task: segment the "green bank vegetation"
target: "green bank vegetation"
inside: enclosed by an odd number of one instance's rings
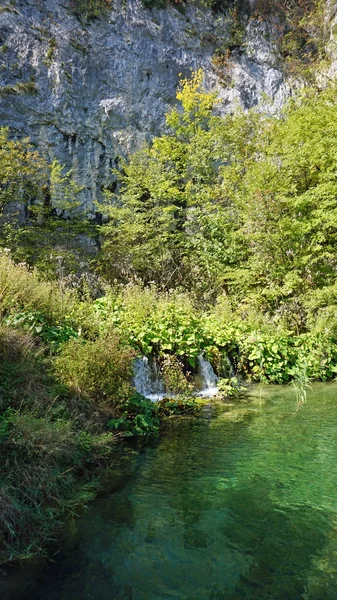
[[[224,398],[240,395],[243,381],[305,384],[310,380],[332,380],[337,372],[336,152],[337,122],[335,83],[323,91],[309,88],[290,101],[276,118],[258,111],[240,112],[222,118],[216,115],[217,95],[204,92],[201,72],[182,82],[177,94],[178,105],[167,114],[168,133],[158,137],[126,160],[119,173],[120,193],[107,192],[100,209],[109,219],[103,226],[86,222],[80,210],[80,188],[58,164],[48,165],[27,141],[11,141],[8,130],[0,130],[0,204],[1,208],[0,299],[0,437],[2,460],[0,467],[0,562],[40,552],[52,535],[58,522],[93,496],[103,471],[117,459],[116,441],[132,436],[148,437],[157,433],[163,416],[196,411],[198,402],[190,395],[199,353],[209,360],[220,379],[219,388]],[[176,398],[155,405],[135,392],[132,382],[133,360],[143,354],[159,363],[166,385],[178,394]],[[100,235],[101,250],[93,255],[79,248],[79,239]],[[83,253],[85,266],[78,276]]]
[[[184,83],[178,94],[183,109],[174,108],[166,117],[170,133],[154,139],[151,145],[135,153],[123,167],[121,175],[122,188],[119,197],[106,193],[110,205],[102,206],[111,219],[101,228],[105,242],[97,265],[105,276],[123,283],[140,280],[146,284],[153,282],[161,289],[186,291],[202,307],[215,304],[217,298],[244,321],[254,320],[263,327],[276,327],[298,334],[309,333],[335,336],[336,282],[335,250],[336,234],[336,180],[334,167],[336,158],[336,84],[323,91],[308,89],[289,103],[277,117],[269,117],[259,111],[238,112],[225,118],[213,115],[216,95],[202,92],[200,72]]]

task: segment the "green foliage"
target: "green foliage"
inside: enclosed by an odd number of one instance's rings
[[[50,165],[35,151],[28,139],[17,141],[10,140],[8,129],[0,127],[0,246],[11,249],[13,259],[18,262],[26,262],[32,266],[37,266],[50,279],[59,279],[62,284],[65,277],[71,273],[77,273],[79,263],[86,264],[92,258],[93,248],[92,240],[96,235],[95,224],[88,221],[80,208],[81,204],[79,197],[82,188],[74,180],[72,172],[65,173],[63,167],[55,161]],[[88,238],[84,245],[84,237]]]
[[[225,254],[229,239],[236,233],[229,233],[235,218],[234,212],[224,214],[219,205],[216,211],[214,205],[221,200],[219,187],[220,166],[229,156],[222,156],[226,133],[221,120],[212,116],[212,110],[215,103],[215,94],[202,92],[202,72],[196,72],[190,80],[183,81],[176,98],[181,102],[182,112],[175,107],[167,114],[167,124],[173,133],[154,139],[150,148],[144,148],[131,157],[130,163],[123,166],[121,199],[107,192],[106,199],[110,204],[101,206],[101,210],[109,215],[109,224],[102,227],[104,241],[100,267],[106,275],[123,283],[140,277],[145,283],[154,282],[167,290],[175,286],[194,287],[199,281],[203,288],[212,289],[217,282],[217,265],[221,254]],[[198,263],[202,255],[203,264]],[[205,245],[209,251],[203,252]],[[221,240],[224,245],[220,248]]]
[[[0,443],[8,439],[9,436],[13,425],[14,415],[14,411],[10,408],[5,409],[0,415]]]
[[[223,378],[219,379],[218,384],[218,388],[221,396],[225,398],[238,398],[243,397],[247,390],[247,387],[240,382],[237,377],[232,377],[230,378]]]
[[[229,316],[227,312],[221,320],[221,313],[216,309],[204,319],[205,336],[209,341],[209,346],[205,348],[206,353],[217,369],[220,376],[228,377],[226,370],[229,356],[237,373],[249,380],[256,382],[286,383],[296,378],[304,363],[306,364],[307,374],[311,380],[328,380],[335,376],[337,361],[336,338],[329,333],[308,332],[297,335],[293,331],[282,328],[261,318],[260,322],[243,322],[240,316],[233,314]]]
[[[184,394],[192,391],[192,388],[188,381],[189,372],[185,373],[184,370],[184,364],[176,355],[166,354],[161,362],[161,372],[164,384],[166,389],[170,390],[171,393],[176,394]]]
[[[307,374],[307,368],[305,364],[301,367],[299,364],[297,372],[292,383],[293,387],[295,391],[297,403],[297,411],[301,405],[305,403],[307,398],[307,390],[311,389],[311,386],[309,384],[310,381]]]
[[[79,333],[64,322],[58,325],[49,323],[43,313],[37,311],[33,312],[22,311],[22,312],[12,314],[5,319],[6,324],[15,328],[19,327],[37,336],[44,342],[48,344],[53,349],[57,349],[62,344],[66,342],[71,338],[78,337]]]
[[[61,289],[59,285],[55,282],[47,282],[41,281],[38,272],[28,268],[27,264],[22,264],[16,265],[8,253],[0,251],[0,315],[6,316],[24,310],[24,312],[36,312],[40,313],[50,322],[57,323],[64,319],[65,313],[71,311],[74,305],[75,296],[67,290]]]
[[[120,408],[118,417],[108,421],[108,426],[111,430],[122,432],[124,437],[140,436],[147,437],[156,436],[159,431],[159,420],[157,414],[157,409],[154,403],[135,392]]]
[[[146,284],[152,282],[169,291],[173,288],[189,290],[203,308],[222,293],[236,309],[237,314],[247,319],[247,314],[263,314],[277,326],[296,333],[305,332],[308,322],[314,322],[318,311],[322,320],[335,289],[336,210],[335,206],[336,184],[334,172],[336,145],[336,86],[332,85],[322,91],[308,89],[290,102],[280,115],[271,118],[253,110],[245,114],[238,112],[223,119],[212,114],[215,96],[201,91],[201,73],[196,73],[189,82],[184,81],[177,97],[181,104],[181,110],[173,109],[166,118],[173,133],[153,140],[152,145],[136,153],[124,167],[121,199],[113,198],[108,212],[112,220],[101,229],[105,237],[101,267],[106,275],[123,283],[139,278]],[[144,334],[143,352],[148,353],[155,347],[158,331],[149,337],[149,326]],[[176,347],[175,342],[168,336],[167,343]],[[329,321],[330,312],[325,318],[325,328]],[[166,324],[166,331],[170,328],[170,316]]]
[[[101,321],[101,330],[113,326],[117,327],[139,353],[147,355],[153,354],[159,357],[171,356],[186,357],[192,367],[196,364],[196,359],[201,349],[205,344],[204,335],[201,328],[200,316],[187,295],[173,294],[169,295],[157,292],[155,288],[142,290],[140,286],[128,286],[114,296],[107,297],[94,302],[95,307]]]
[[[94,496],[104,465],[108,466],[113,461],[115,434],[106,430],[107,415],[115,414],[117,404],[127,399],[132,389],[131,382],[133,354],[119,337],[106,334],[101,339],[85,343],[85,339],[77,339],[81,329],[75,318],[77,304],[75,296],[56,284],[40,281],[36,270],[29,270],[26,265],[16,265],[6,253],[0,253],[0,306],[3,317],[0,329],[0,440],[2,461],[0,467],[0,562],[39,553],[54,533],[64,515],[74,512]]]
[[[94,302],[94,314],[91,321],[98,323],[97,329],[102,335],[113,326],[126,338],[137,353],[156,356],[159,360],[163,377],[169,389],[176,390],[178,394],[189,390],[189,372],[196,368],[198,354],[205,354],[221,378],[228,379],[233,368],[244,378],[257,382],[286,383],[295,378],[299,367],[305,361],[310,379],[327,380],[334,376],[337,364],[336,337],[330,330],[308,332],[295,335],[293,331],[277,325],[262,314],[253,313],[244,321],[241,315],[231,309],[227,297],[223,297],[210,312],[202,312],[195,307],[187,295],[161,293],[152,288],[143,289],[139,286],[128,286],[122,290]]]
[[[328,17],[327,12],[328,8],[325,0],[292,0],[285,2],[277,0],[256,0],[253,14],[260,19],[268,19],[277,17],[279,33],[277,43],[286,68],[293,75],[311,81],[315,81],[315,74],[321,62],[325,57],[329,33],[326,24]]]
[[[307,91],[303,97],[291,102],[285,111],[282,119],[264,119],[260,124],[260,141],[247,161],[244,177],[236,180],[236,201],[240,207],[242,218],[242,234],[250,245],[251,249],[244,268],[230,274],[233,286],[246,301],[249,295],[253,302],[259,302],[263,309],[268,308],[293,327],[301,330],[305,318],[304,303],[313,290],[333,285],[335,280],[334,257],[335,253],[336,219],[334,198],[336,191],[334,174],[336,127],[335,86],[323,92]],[[229,166],[227,177],[232,177],[233,169]]]
[[[86,20],[91,20],[103,16],[108,10],[112,8],[112,0],[71,0],[71,7],[73,12],[77,17],[82,18]]]
[[[104,336],[93,341],[86,341],[82,339],[72,339],[63,345],[55,361],[55,366],[60,379],[77,393],[98,402],[108,410],[127,399],[132,391],[131,382],[133,353],[115,331],[109,331]]]
[[[0,562],[26,557],[41,552],[41,548],[47,544],[65,514],[73,513],[93,497],[99,480],[98,471],[113,458],[115,437],[113,433],[104,431],[105,418],[96,406],[92,411],[85,402],[57,383],[50,364],[36,340],[29,333],[3,326],[0,330],[0,440],[2,460],[0,466]]]
[[[169,416],[180,415],[197,414],[200,410],[200,405],[197,399],[190,396],[186,394],[184,395],[182,394],[174,398],[170,398],[164,399],[158,402],[157,409],[159,416]]]
[[[39,198],[41,197],[42,190],[48,179],[48,167],[45,161],[41,157],[33,148],[28,139],[17,141],[10,140],[8,136],[9,132],[7,128],[0,128],[0,217],[9,205],[16,205],[20,203],[26,203],[28,199]]]
[[[70,274],[79,272],[79,263],[87,266],[93,255],[93,240],[96,235],[95,224],[87,219],[81,208],[80,193],[82,189],[74,180],[72,171],[64,173],[64,168],[55,160],[49,168],[49,177],[48,184],[33,203],[27,203],[28,215],[24,223],[19,219],[15,220],[14,215],[2,223],[1,232],[2,244],[10,249],[13,259],[17,262],[26,262],[30,265],[38,268],[45,278],[52,280],[58,279],[61,286]]]

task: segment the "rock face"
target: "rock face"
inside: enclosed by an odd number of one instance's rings
[[[219,111],[226,112],[237,102],[247,108],[256,104],[266,93],[277,108],[289,94],[273,41],[273,33],[269,25],[245,17],[241,44],[232,44],[233,26],[231,15],[216,15],[191,5],[183,15],[173,6],[163,9],[145,9],[139,0],[116,3],[111,11],[91,23],[81,23],[72,11],[71,0],[20,0],[0,5],[0,124],[8,126],[16,137],[29,136],[48,159],[55,158],[72,170],[83,187],[82,198],[85,209],[94,213],[94,203],[104,185],[114,186],[111,170],[118,164],[120,156],[140,145],[142,141],[158,133],[164,126],[164,116],[169,106],[173,104],[180,73],[184,76],[199,68],[204,69],[206,89],[218,88],[221,100]]]

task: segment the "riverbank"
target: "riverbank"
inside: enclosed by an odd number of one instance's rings
[[[193,387],[199,364],[208,364],[217,380],[218,389],[224,399],[241,395],[242,381],[279,383],[293,381],[300,391],[313,379],[332,379],[337,369],[337,350],[332,336],[304,334],[295,336],[293,332],[266,325],[258,329],[250,322],[245,323],[232,313],[231,320],[222,303],[204,313],[187,296],[175,293],[168,295],[153,289],[143,289],[138,286],[107,288],[104,296],[96,300],[87,299],[57,282],[44,282],[37,271],[16,264],[3,252],[0,256],[0,437],[2,461],[0,468],[0,563],[41,554],[67,517],[75,514],[97,495],[102,477],[115,461],[120,441],[130,437],[145,439],[158,435],[161,418],[176,414],[194,414],[199,406]],[[172,391],[175,397],[156,404],[135,391],[133,382],[135,359],[143,355],[148,362],[155,361],[164,389]]]

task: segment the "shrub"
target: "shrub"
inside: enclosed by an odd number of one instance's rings
[[[3,464],[0,468],[0,561],[30,556],[41,552],[41,547],[50,540],[51,535],[60,524],[60,518],[66,513],[71,513],[94,497],[95,487],[97,486],[89,469],[112,453],[114,437],[112,433],[95,436],[86,431],[78,432],[71,421],[53,420],[51,410],[39,419],[29,412],[20,413],[7,411],[0,418],[1,449]]]
[[[134,353],[121,337],[114,331],[110,331],[103,336],[93,341],[86,341],[79,339],[73,339],[64,344],[55,362],[57,372],[62,380],[79,394],[85,396],[102,403],[109,408],[126,400],[132,392],[132,364]]]
[[[181,395],[174,398],[166,398],[158,402],[158,408],[157,406],[158,415],[163,416],[183,415],[188,414],[194,414],[198,412],[201,407],[197,399],[195,398],[183,395]]]
[[[5,327],[0,327],[0,414],[9,407],[17,409],[19,408],[23,398],[25,398],[25,406],[32,405],[38,402],[42,404],[45,391],[41,374],[41,349],[37,346],[36,342],[29,333],[21,332]]]
[[[66,311],[70,311],[74,303],[74,296],[68,291],[63,289],[55,282],[47,282],[41,281],[36,270],[30,270],[27,265],[23,264],[16,265],[8,254],[4,251],[0,251],[0,315],[7,315],[11,313],[17,312],[22,309],[26,311],[32,310],[41,312],[47,320],[56,321],[63,319]]]
[[[109,461],[114,449],[115,434],[105,431],[106,416],[97,407],[93,410],[89,402],[74,395],[64,386],[55,381],[51,368],[51,360],[47,359],[40,342],[29,333],[3,326],[0,330],[0,443],[1,451],[0,474],[0,562],[38,554],[55,532],[63,515],[74,511],[93,497],[99,480],[98,470]]]
[[[119,412],[119,417],[109,420],[108,425],[110,429],[122,432],[125,437],[137,436],[148,437],[157,435],[159,430],[159,420],[157,416],[157,406],[149,400],[137,393],[135,393],[124,403]]]
[[[72,0],[71,4],[73,11],[76,16],[85,18],[86,19],[94,19],[102,15],[108,10],[112,8],[112,0]]]
[[[218,381],[218,387],[220,394],[223,398],[239,398],[243,396],[247,390],[246,386],[241,383],[235,376],[230,378],[223,378]]]
[[[187,379],[188,373],[185,376],[184,370],[184,366],[182,362],[176,356],[172,355],[166,355],[162,361],[161,366],[161,370],[166,389],[173,393],[177,394],[181,394],[185,392],[191,391],[190,386]]]
[[[173,355],[186,359],[191,366],[195,366],[197,357],[205,343],[200,316],[188,294],[180,294],[173,291],[169,294],[158,291],[155,287],[145,288],[135,285],[129,285],[113,297],[96,301],[97,312],[105,322],[105,328],[113,325],[119,329],[137,351],[145,355],[153,354],[158,357]]]

